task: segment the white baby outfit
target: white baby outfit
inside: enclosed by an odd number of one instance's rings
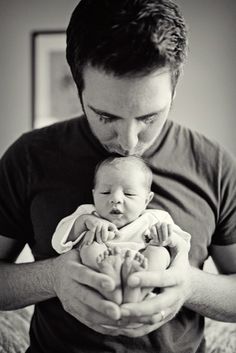
[[[136,251],[138,251],[146,246],[144,236],[146,232],[150,227],[158,222],[165,222],[171,224],[175,226],[175,228],[180,228],[174,224],[173,220],[168,212],[162,210],[152,209],[147,209],[141,216],[134,221],[127,225],[119,229],[120,236],[119,238],[115,238],[105,243],[110,247],[119,246],[120,248],[124,248]],[[81,241],[84,236],[86,232],[83,232],[76,240],[72,241],[67,241],[70,232],[77,218],[82,215],[87,214],[95,214],[99,216],[96,212],[94,205],[90,204],[86,204],[78,207],[75,212],[68,216],[62,219],[57,226],[52,238],[52,245],[54,249],[60,254],[64,253],[70,250],[77,244]]]

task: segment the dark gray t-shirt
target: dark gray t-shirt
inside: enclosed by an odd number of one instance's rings
[[[46,259],[57,255],[51,245],[51,237],[59,221],[64,217],[70,214],[81,204],[93,203],[92,194],[94,169],[97,163],[108,157],[108,154],[93,135],[84,117],[60,123],[24,134],[7,150],[0,163],[0,234],[28,243],[36,260]],[[236,243],[236,162],[226,151],[204,137],[172,122],[168,121],[152,147],[145,153],[144,157],[151,167],[154,175],[152,189],[156,195],[149,206],[168,211],[177,224],[192,235],[190,261],[193,266],[201,268],[208,256],[208,248],[210,244],[226,245]],[[57,298],[36,304],[31,327],[31,346],[28,352],[41,353],[55,352],[59,353],[78,352],[117,352],[121,353],[136,352],[183,353],[204,352],[204,341],[203,336],[204,322],[203,317],[183,307],[174,319],[149,335],[139,338],[115,337],[102,335],[93,331],[65,312]]]

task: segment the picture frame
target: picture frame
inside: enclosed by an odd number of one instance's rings
[[[55,123],[82,114],[82,111],[76,87],[71,74],[69,66],[66,60],[66,35],[65,30],[55,30],[53,31],[36,31],[32,33],[32,118],[32,128],[37,128]]]

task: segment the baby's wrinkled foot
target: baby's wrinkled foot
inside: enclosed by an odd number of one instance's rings
[[[127,284],[128,278],[133,273],[146,270],[148,266],[148,262],[145,256],[139,252],[137,252],[134,256],[130,250],[127,250],[125,254],[124,263],[123,261],[122,269],[122,273],[123,295],[123,303],[136,302],[140,302],[143,298],[143,296],[141,292],[141,288],[139,287],[132,288]]]
[[[104,294],[106,298],[118,304],[122,304],[122,300],[121,277],[121,269],[123,261],[123,257],[121,253],[120,247],[116,247],[112,249],[109,248],[98,256],[96,260],[99,271],[109,276],[114,280],[115,284],[115,289],[111,292],[107,292]]]
[[[98,255],[106,251],[107,250],[107,246],[104,243],[100,244],[95,241],[90,245],[86,244],[81,244],[83,245],[79,248],[80,256],[81,260],[83,264],[93,269],[98,270],[98,267],[96,259]]]

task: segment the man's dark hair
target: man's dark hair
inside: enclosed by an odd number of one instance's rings
[[[73,12],[67,31],[67,59],[80,96],[83,89],[83,69],[88,65],[102,70],[106,73],[119,77],[140,76],[150,73],[157,69],[165,67],[171,69],[172,85],[173,93],[182,67],[185,60],[187,43],[186,25],[177,5],[170,0],[81,0]]]

